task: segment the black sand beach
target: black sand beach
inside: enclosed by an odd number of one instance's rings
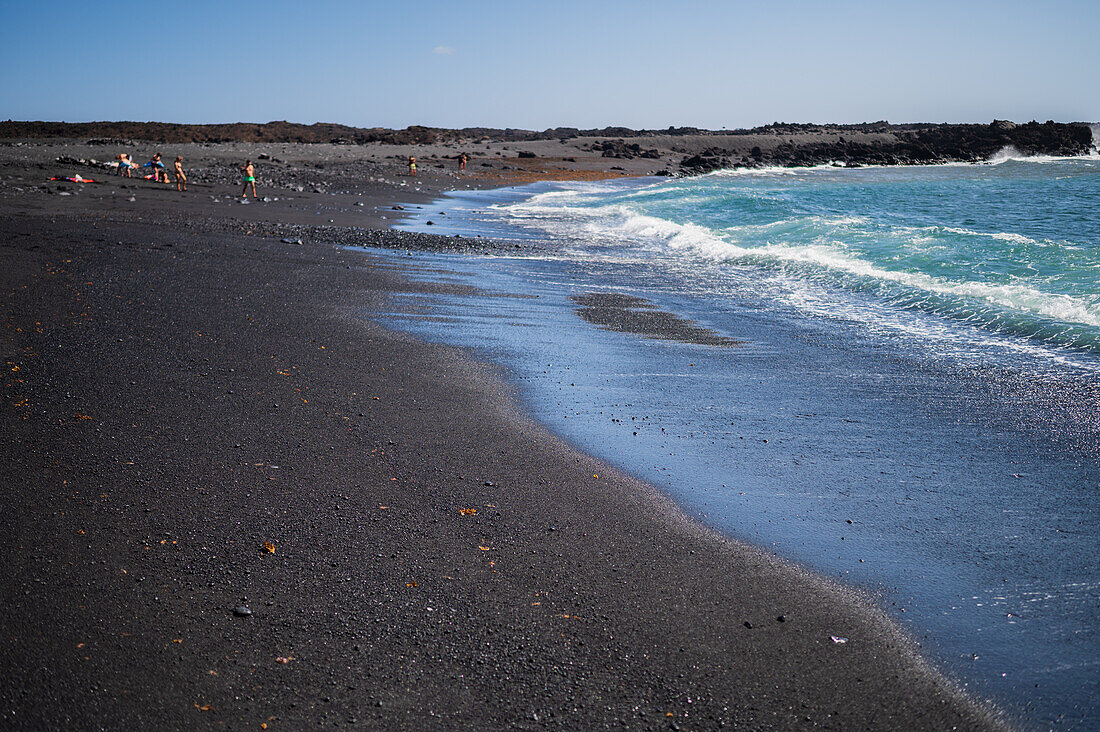
[[[46,184],[47,173],[72,175],[54,160],[64,146],[36,144],[0,155],[0,227],[5,379],[4,631],[0,715],[6,728],[299,728],[329,726],[375,729],[521,728],[744,729],[983,729],[1001,726],[994,713],[965,697],[923,663],[893,623],[852,592],[699,527],[653,489],[575,451],[517,410],[512,389],[496,370],[459,352],[390,331],[370,321],[393,294],[424,288],[372,254],[334,246],[354,242],[393,247],[491,248],[493,244],[390,232],[394,205],[423,202],[454,181],[448,172],[405,183],[399,163],[371,162],[338,185],[260,190],[273,200],[242,205],[218,165],[259,148],[212,148],[186,195],[150,183]],[[280,169],[283,182],[306,177],[304,163]],[[316,162],[336,165],[324,145]]]

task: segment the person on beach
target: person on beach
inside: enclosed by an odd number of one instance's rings
[[[150,161],[142,166],[151,168],[154,182],[161,182],[161,175],[163,172],[163,181],[168,184],[168,175],[164,165],[161,159],[161,154],[157,151]]]
[[[253,198],[258,198],[255,186],[255,169],[251,160],[247,160],[245,166],[240,170],[243,174],[244,187],[242,191],[242,198],[246,198],[249,186],[251,186]]]
[[[466,171],[468,158],[466,154],[462,153],[459,159],[459,171]]]
[[[182,164],[182,156],[177,156],[174,165],[176,185],[177,191],[186,191],[187,189],[186,185],[187,179],[183,171]]]
[[[117,157],[119,162],[117,172],[119,176],[130,178],[132,175],[132,170],[133,164],[130,156],[126,153],[120,153]]]
[[[410,155],[408,165],[409,163],[409,174],[414,177],[416,176],[416,158]]]

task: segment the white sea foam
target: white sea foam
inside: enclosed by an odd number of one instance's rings
[[[1009,145],[994,153],[985,164],[999,165],[1009,162],[1044,163],[1052,163],[1068,161],[1077,161],[1083,159],[1093,159],[1098,158],[1095,148],[1084,155],[1076,156],[1057,156],[1041,154],[1031,155],[1022,152],[1013,146]]]
[[[783,293],[773,295],[779,300],[810,314],[827,318],[845,318],[859,323],[870,331],[894,338],[899,335],[920,341],[925,352],[958,362],[979,365],[987,363],[992,351],[1028,358],[1034,368],[1042,363],[1091,371],[1100,370],[1100,365],[1088,361],[1082,362],[1071,352],[1052,344],[1043,345],[1026,339],[1007,338],[998,333],[979,329],[965,329],[957,323],[939,318],[928,312],[874,307],[857,298],[848,298],[820,287],[810,281],[788,278],[784,280]],[[981,322],[977,314],[963,318],[962,322]]]
[[[765,235],[770,232],[801,228],[823,230],[845,228],[864,225],[870,222],[866,217],[854,216],[808,216],[788,218],[764,223],[754,224],[731,225],[718,230],[725,235]]]
[[[812,166],[793,167],[777,166],[766,166],[755,168],[731,168],[721,169],[708,173],[702,177],[714,177],[718,178],[727,177],[766,176],[793,176],[802,175],[814,171],[833,170],[842,169],[842,164],[835,162],[830,162]],[[868,168],[881,166],[862,166]]]
[[[1018,233],[1008,232],[984,232],[955,227],[928,227],[933,229],[961,235],[985,237],[1008,242],[1029,245],[1041,245],[1049,243],[1039,241]]]
[[[1005,232],[995,232],[988,234],[991,238],[1004,241],[1022,244],[1032,244],[1030,245],[1042,244],[1038,241],[1017,233]]]
[[[1100,327],[1100,297],[1094,303],[1068,295],[1045,292],[1027,284],[971,281],[954,281],[922,273],[886,269],[851,253],[842,242],[820,238],[808,244],[770,243],[752,247],[741,246],[709,228],[691,223],[681,224],[657,217],[634,213],[622,205],[586,210],[591,216],[585,227],[589,233],[624,237],[634,241],[645,239],[660,242],[671,251],[686,251],[711,260],[756,262],[769,261],[785,264],[807,265],[828,271],[843,273],[874,281],[894,283],[904,287],[941,295],[951,296],[1073,323]],[[1034,243],[1033,239],[1009,233],[988,234],[961,229],[944,229],[957,233],[973,234],[1022,243]],[[858,221],[858,217],[819,220],[835,224]]]
[[[989,158],[988,162],[992,164],[1000,164],[1012,160],[1017,160],[1026,157],[1018,149],[1011,145],[1004,147]]]
[[[808,264],[882,282],[890,282],[927,292],[964,298],[1064,321],[1100,327],[1100,301],[1091,303],[1069,295],[1049,293],[1024,284],[1002,284],[973,281],[955,282],[922,273],[889,270],[850,254],[837,244],[819,244],[799,245],[772,244],[749,250],[749,256],[769,257],[779,261]],[[747,256],[741,252],[735,256]]]

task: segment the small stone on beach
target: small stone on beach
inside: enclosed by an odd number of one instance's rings
[[[234,616],[241,617],[248,617],[252,615],[252,611],[246,606],[237,606],[233,608],[233,612]]]

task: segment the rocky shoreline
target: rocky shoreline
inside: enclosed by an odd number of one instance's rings
[[[749,155],[736,159],[722,147],[714,147],[681,162],[681,167],[695,173],[724,168],[780,166],[785,167],[802,167],[834,163],[852,167],[867,165],[919,165],[984,161],[1008,147],[1023,155],[1073,156],[1087,154],[1093,144],[1092,131],[1087,125],[1031,122],[1021,125],[1005,121],[996,121],[988,125],[938,125],[912,130],[889,129],[894,139],[863,141],[838,134],[836,139],[796,144],[788,140],[767,152],[757,145],[752,148]]]
[[[85,147],[89,154],[58,161],[79,166],[113,160],[114,150],[171,146],[199,150],[235,145],[256,150],[257,159],[269,168],[295,163],[284,152],[300,148],[337,150],[327,158],[349,167],[347,171],[334,170],[325,155],[306,154],[317,166],[317,175],[300,183],[299,191],[329,185],[344,172],[350,179],[363,174],[354,164],[365,160],[403,172],[409,156],[417,156],[421,170],[441,169],[455,176],[462,153],[470,159],[462,176],[481,185],[549,179],[601,178],[634,175],[696,175],[719,169],[832,164],[845,166],[930,164],[985,161],[1006,148],[1020,155],[1082,156],[1094,148],[1093,132],[1087,123],[1030,122],[1021,124],[998,119],[988,124],[893,124],[882,122],[849,125],[775,124],[751,129],[712,131],[689,128],[658,130],[556,128],[540,131],[480,128],[448,129],[413,126],[403,130],[367,129],[328,124],[303,125],[281,122],[259,124],[199,125],[123,122],[68,123],[0,121],[0,146],[32,146],[66,140]],[[222,178],[197,178],[203,182],[224,183],[234,176],[227,172]]]

